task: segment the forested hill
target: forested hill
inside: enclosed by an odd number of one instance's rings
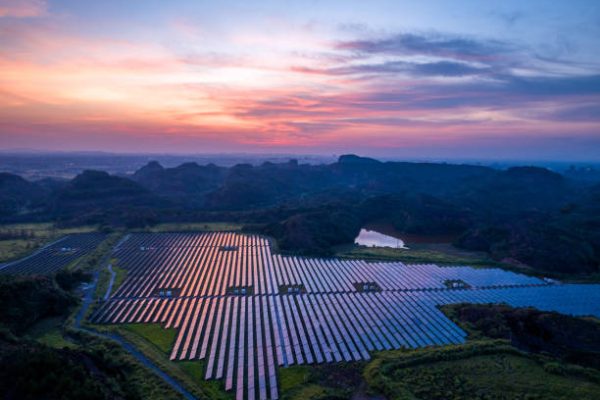
[[[48,181],[30,182],[10,174],[0,175],[0,219],[5,222],[40,220],[58,221],[62,225],[95,223],[100,225],[137,227],[167,221],[200,221],[215,220],[251,223],[254,227],[277,238],[282,248],[300,252],[327,254],[333,245],[350,242],[364,222],[383,220],[390,222],[399,230],[406,233],[460,235],[457,245],[467,249],[486,251],[499,259],[512,259],[541,270],[568,272],[593,272],[598,270],[600,255],[600,186],[590,181],[577,181],[543,168],[523,166],[502,170],[479,166],[428,163],[386,162],[346,154],[333,164],[321,165],[300,164],[295,161],[277,164],[267,162],[259,166],[241,164],[227,168],[209,164],[186,163],[174,168],[165,168],[156,162],[151,162],[130,176],[112,176],[104,172],[86,171],[69,182]]]

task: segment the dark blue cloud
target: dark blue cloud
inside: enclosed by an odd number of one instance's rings
[[[558,109],[540,118],[571,120],[599,120],[600,114],[600,89],[600,76],[572,77],[527,78],[505,75],[495,80],[480,80],[469,82],[455,83],[451,85],[439,85],[431,83],[415,84],[408,87],[402,83],[381,85],[369,92],[353,98],[352,103],[345,106],[383,111],[402,110],[436,110],[469,107],[478,107],[506,109],[526,109],[533,103],[541,101],[551,101],[559,105]],[[569,104],[576,100],[580,105]],[[327,101],[334,102],[334,98]]]
[[[550,96],[565,95],[596,95],[600,94],[600,75],[589,75],[587,76],[557,77],[524,77],[508,76],[502,77],[506,84],[504,90],[517,94]]]
[[[396,74],[400,73],[415,76],[440,76],[453,77],[479,75],[489,72],[489,68],[478,68],[461,62],[445,61],[425,63],[419,63],[400,61],[390,61],[386,63],[353,65],[326,69],[305,69],[299,68],[296,70],[307,72],[334,75],[377,75]]]
[[[444,57],[450,57],[462,59],[479,59],[492,57],[511,50],[515,47],[507,43],[496,40],[479,40],[450,35],[436,34],[425,35],[410,33],[404,33],[385,38],[370,40],[360,40],[340,42],[337,46],[339,49],[352,50],[361,52],[375,54],[373,53],[404,55],[420,54]]]
[[[592,122],[600,122],[600,103],[596,104],[591,104],[565,108],[558,111],[554,113],[551,117],[556,120],[565,121]]]
[[[418,75],[431,76],[458,76],[479,75],[488,72],[488,68],[478,68],[462,63],[447,61],[441,61],[439,62],[416,64],[413,65],[413,72]]]

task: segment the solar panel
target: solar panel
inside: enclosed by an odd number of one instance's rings
[[[234,390],[237,400],[278,397],[276,366],[370,359],[371,351],[463,343],[467,334],[444,315],[437,306],[461,302],[482,303],[505,303],[515,306],[528,306],[577,315],[600,315],[600,285],[563,285],[498,269],[474,269],[466,266],[443,267],[432,264],[407,265],[399,262],[370,262],[358,260],[322,259],[273,255],[268,242],[262,237],[220,232],[219,233],[131,234],[113,249],[120,266],[128,271],[126,280],[92,317],[96,323],[159,322],[166,328],[179,328],[170,359],[206,359],[205,379],[224,379],[225,390]],[[236,251],[220,251],[224,247],[236,247]],[[447,282],[465,282],[459,286]],[[230,288],[240,288],[235,294]]]

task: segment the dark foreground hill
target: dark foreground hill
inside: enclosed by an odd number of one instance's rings
[[[35,400],[40,399],[59,400],[84,399],[105,400],[178,399],[182,398],[151,372],[147,370],[116,344],[73,330],[68,333],[66,326],[60,326],[80,300],[73,292],[73,285],[77,286],[86,276],[80,273],[61,272],[57,277],[24,277],[0,276],[0,378],[1,398],[7,400]],[[37,340],[32,332],[36,327],[44,326],[50,321],[59,321],[58,334],[68,335],[70,339],[64,345],[43,343]]]
[[[19,176],[7,173],[0,173],[0,218],[33,211],[37,207],[43,205],[47,200],[50,193],[43,185],[34,183],[27,181]]]
[[[91,223],[110,226],[140,227],[160,222],[227,221],[247,223],[257,230],[275,237],[283,250],[315,254],[330,254],[332,246],[351,242],[364,222],[383,221],[390,223],[400,232],[424,235],[451,235],[459,238],[455,244],[463,248],[488,252],[495,258],[528,265],[541,272],[572,273],[594,273],[600,269],[600,188],[589,183],[571,179],[543,168],[519,167],[502,170],[479,166],[426,163],[384,162],[347,154],[334,163],[325,165],[300,164],[295,161],[279,164],[267,163],[257,166],[242,164],[228,168],[187,163],[174,168],[165,168],[156,162],[151,162],[129,177],[119,177],[96,171],[86,171],[69,182],[28,182],[17,176],[5,174],[0,178],[0,218],[5,221],[51,220],[66,225]]]
[[[357,378],[364,377],[371,390],[391,399],[557,399],[575,398],[580,399],[597,399],[600,393],[600,372],[598,368],[598,357],[600,324],[596,321],[529,309],[512,308],[500,305],[483,305],[459,304],[444,307],[444,311],[469,334],[467,344],[457,346],[378,354]]]

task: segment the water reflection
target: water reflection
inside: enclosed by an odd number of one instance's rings
[[[355,239],[354,243],[358,245],[369,247],[379,247],[402,248],[407,248],[402,240],[397,238],[363,228]]]

